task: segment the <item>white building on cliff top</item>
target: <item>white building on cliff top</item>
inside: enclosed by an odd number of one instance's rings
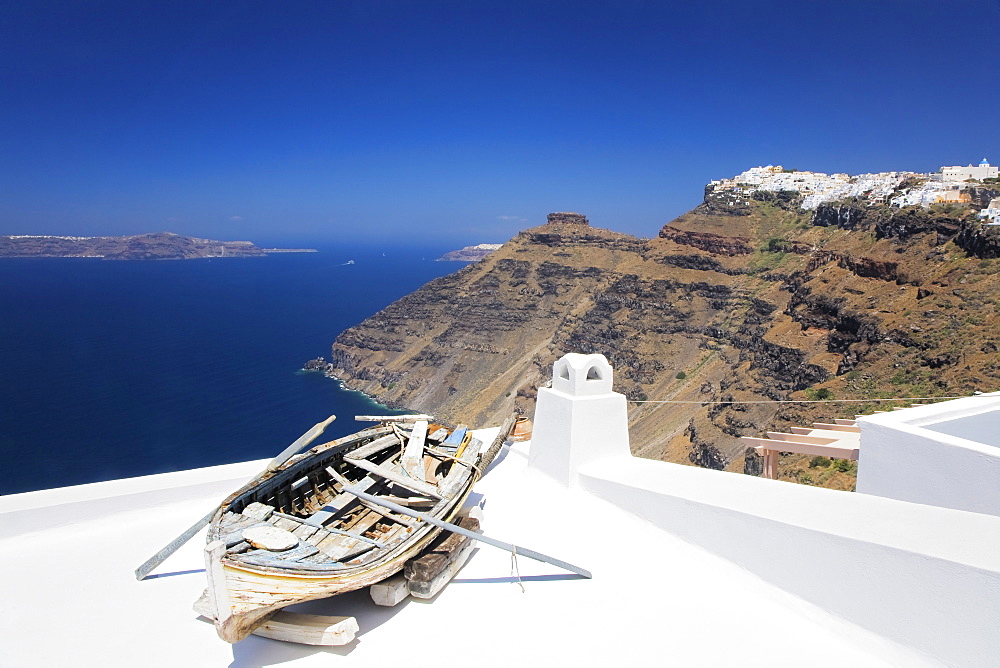
[[[266,463],[253,462],[0,497],[0,566],[5,574],[1,627],[4,666],[374,666],[378,665],[437,666],[456,660],[478,666],[545,665],[810,666],[995,665],[1000,651],[1000,517],[996,515],[1000,468],[1000,395],[907,409],[861,421],[861,493],[842,492],[632,457],[629,447],[624,397],[612,391],[612,370],[602,356],[568,355],[555,363],[552,387],[540,389],[533,442],[509,444],[476,488],[487,534],[550,554],[593,571],[590,581],[483,545],[438,597],[379,609],[363,591],[298,606],[300,612],[356,616],[362,631],[346,647],[318,648],[252,637],[228,646],[190,608],[206,584],[198,538],[177,552],[148,581],[135,582],[132,569]]]
[[[981,180],[998,177],[998,166],[991,166],[985,158],[978,165],[943,167],[938,174],[922,174],[911,172],[885,172],[874,174],[847,175],[793,170],[785,170],[780,166],[753,167],[730,179],[713,180],[709,184],[717,193],[726,191],[739,195],[748,195],[758,191],[793,191],[803,194],[802,210],[811,210],[826,202],[864,196],[871,201],[882,202],[888,201],[893,206],[929,205],[948,202],[967,203],[972,199],[961,191],[967,187],[966,180]],[[918,183],[889,200],[890,195],[898,190],[906,179],[917,179]]]
[[[1000,170],[997,166],[993,166],[984,158],[977,166],[969,165],[965,167],[957,166],[943,166],[940,171],[940,180],[947,183],[963,182],[970,179],[981,181],[988,178],[997,178]]]

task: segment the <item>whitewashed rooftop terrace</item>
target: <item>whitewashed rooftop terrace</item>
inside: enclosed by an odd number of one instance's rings
[[[132,570],[267,463],[261,461],[0,497],[0,570],[3,574],[0,665],[9,666],[533,666],[537,665],[820,666],[925,665],[928,659],[775,587],[750,572],[579,489],[568,489],[528,466],[528,444],[516,444],[477,486],[484,499],[484,532],[592,570],[593,580],[580,579],[557,568],[520,557],[517,564],[524,592],[512,576],[511,555],[483,544],[453,582],[432,601],[409,600],[392,609],[372,605],[365,591],[293,607],[298,611],[355,616],[361,628],[356,640],[345,647],[321,648],[289,644],[253,636],[233,646],[219,640],[211,623],[199,618],[190,607],[205,587],[202,553],[204,536],[196,537],[142,582],[135,581]],[[814,576],[837,588],[838,572],[819,571]],[[487,443],[493,435],[488,429],[477,435]]]

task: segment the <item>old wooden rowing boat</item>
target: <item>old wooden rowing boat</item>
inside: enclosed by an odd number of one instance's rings
[[[276,470],[262,473],[224,500],[210,521],[206,551],[208,586],[200,607],[212,611],[219,636],[230,643],[240,641],[280,609],[296,602],[328,597],[377,583],[401,570],[408,560],[420,554],[442,529],[427,521],[376,504],[344,489],[349,488],[446,522],[456,517],[473,486],[498,451],[514,422],[510,419],[488,449],[470,435],[418,420],[410,424],[386,423],[316,447],[292,458]]]

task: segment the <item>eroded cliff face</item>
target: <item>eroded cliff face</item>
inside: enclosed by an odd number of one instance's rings
[[[1000,388],[998,312],[1000,277],[996,228],[983,228],[968,211],[906,209],[894,212],[853,202],[802,213],[793,198],[755,200],[730,211],[724,202],[710,201],[665,226],[656,239],[643,239],[587,226],[585,219],[558,217],[550,223],[521,233],[485,259],[425,286],[339,336],[333,346],[332,371],[348,385],[384,401],[471,424],[498,423],[512,408],[531,415],[537,386],[548,380],[552,363],[566,352],[603,353],[615,367],[616,389],[629,397],[632,449],[640,456],[759,474],[760,462],[737,437],[876,408],[851,404],[775,404],[773,400],[833,395],[836,399],[957,394]],[[794,458],[784,462],[784,476],[796,475]]]

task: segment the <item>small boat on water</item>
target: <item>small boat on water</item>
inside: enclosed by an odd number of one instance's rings
[[[211,611],[220,637],[232,643],[240,641],[285,606],[355,590],[381,581],[402,570],[407,561],[419,555],[442,531],[425,517],[449,522],[456,517],[474,485],[495,457],[513,425],[513,417],[503,425],[496,439],[487,447],[463,428],[451,429],[418,418],[408,423],[388,419],[380,425],[315,447],[258,476],[225,499],[213,515],[209,526],[206,569],[209,586],[196,607]],[[372,498],[390,503],[395,511],[373,502]],[[420,518],[398,511],[411,508]],[[364,492],[365,499],[352,492]]]

